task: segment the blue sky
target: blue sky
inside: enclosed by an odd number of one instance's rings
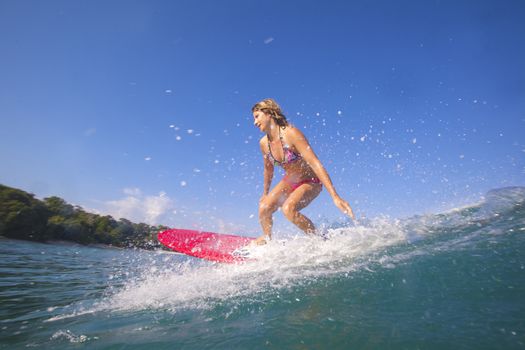
[[[0,183],[35,193],[38,198],[55,195],[94,211],[177,227],[189,227],[258,235],[257,203],[262,191],[262,161],[257,142],[262,135],[252,124],[251,105],[264,98],[273,97],[280,103],[289,120],[304,131],[335,183],[338,192],[350,202],[359,216],[374,217],[385,215],[395,218],[442,211],[477,201],[490,189],[525,184],[525,5],[523,1],[33,1],[0,1]],[[325,191],[305,212],[317,222],[333,223],[344,220]],[[290,229],[278,213],[277,228]]]

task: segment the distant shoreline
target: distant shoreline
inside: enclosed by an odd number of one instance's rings
[[[45,245],[59,246],[72,247],[81,247],[102,249],[123,250],[135,250],[151,252],[156,252],[164,254],[169,254],[184,255],[184,254],[171,250],[166,249],[162,246],[150,249],[147,249],[135,247],[119,247],[111,245],[99,244],[84,244],[71,241],[61,240],[37,241],[33,240],[19,239],[7,237],[0,235],[0,243],[3,241],[8,241],[23,242],[40,244]]]

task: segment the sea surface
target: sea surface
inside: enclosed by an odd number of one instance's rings
[[[217,264],[163,251],[122,250],[62,244],[46,244],[0,239],[0,349],[393,349],[525,349],[525,188],[515,187],[489,191],[484,202],[445,213],[411,217],[407,219],[376,218],[351,226],[326,229],[329,239],[282,236],[254,252],[257,261],[237,265]]]

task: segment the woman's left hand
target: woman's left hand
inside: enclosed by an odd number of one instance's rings
[[[334,197],[334,204],[344,213],[349,216],[354,220],[355,220],[355,216],[352,209],[347,201],[346,201],[340,197],[336,197],[335,199]]]

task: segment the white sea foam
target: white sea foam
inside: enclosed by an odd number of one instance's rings
[[[88,336],[82,335],[76,335],[72,332],[69,330],[61,330],[56,332],[52,335],[51,340],[59,340],[63,339],[71,343],[83,343],[89,340]]]
[[[130,281],[122,288],[102,302],[97,307],[115,310],[131,310],[157,308],[176,310],[182,308],[205,308],[213,306],[222,301],[245,297],[256,298],[261,293],[273,292],[291,287],[316,278],[358,270],[371,261],[379,261],[373,254],[380,252],[385,248],[406,241],[406,235],[397,223],[381,219],[368,226],[348,227],[328,230],[328,240],[318,237],[299,236],[284,240],[277,239],[264,246],[251,249],[250,256],[255,260],[242,264],[215,264],[204,262],[193,264],[181,264],[174,268],[165,269],[170,263],[169,259],[155,266],[147,266],[140,278]]]

